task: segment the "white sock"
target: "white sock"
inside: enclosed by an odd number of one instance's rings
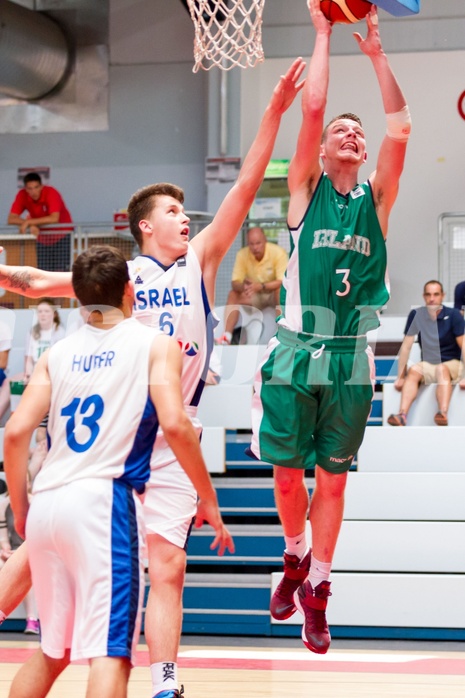
[[[153,696],[162,691],[178,689],[177,670],[177,663],[173,662],[160,662],[151,664],[150,668],[152,680],[152,692]]]
[[[6,615],[1,611],[0,612],[0,624],[6,619]]]
[[[230,343],[232,339],[232,333],[228,331],[226,331],[225,330],[224,335]]]
[[[292,537],[288,536],[285,536],[285,552],[289,554],[297,556],[301,560],[307,552],[308,548],[306,540],[305,529],[302,533],[297,536]]]
[[[311,560],[311,564],[309,574],[309,579],[313,589],[324,580],[329,580],[331,569],[332,562],[322,562],[318,560],[312,555]]]

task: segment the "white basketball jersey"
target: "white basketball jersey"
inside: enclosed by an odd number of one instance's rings
[[[81,478],[119,478],[138,491],[142,492],[150,473],[150,458],[158,426],[157,414],[148,393],[149,356],[154,333],[132,317],[121,322],[107,331],[86,325],[51,347],[48,365],[52,389],[51,404],[48,423],[49,451],[43,465],[34,482],[33,493],[63,485]]]
[[[188,253],[167,268],[152,257],[141,255],[128,262],[129,272],[135,287],[135,301],[133,315],[144,324],[158,329],[177,340],[183,353],[182,387],[184,404],[197,406],[203,389],[211,352],[213,347],[213,330],[217,321],[212,314],[203,282],[200,264],[193,248],[189,245]]]

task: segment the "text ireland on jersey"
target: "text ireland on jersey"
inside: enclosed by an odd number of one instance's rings
[[[314,233],[314,238],[312,248],[328,247],[346,250],[351,250],[367,256],[371,254],[370,240],[365,237],[357,235],[352,236],[348,235],[342,240],[337,240],[338,232],[337,230],[328,230],[316,230]]]

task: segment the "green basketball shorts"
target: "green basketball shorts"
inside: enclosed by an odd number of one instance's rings
[[[280,466],[302,469],[313,468],[317,465],[332,473],[343,473],[349,469],[354,456],[361,445],[372,402],[374,381],[374,358],[365,338],[320,338],[279,327],[277,335],[269,343],[266,354],[255,376],[252,410],[253,437],[250,450],[258,459]]]

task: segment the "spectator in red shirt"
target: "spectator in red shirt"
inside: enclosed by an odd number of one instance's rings
[[[73,231],[72,227],[57,227],[52,230],[41,227],[61,223],[72,223],[72,218],[59,192],[51,186],[43,185],[40,175],[35,172],[30,172],[23,178],[24,188],[19,191],[12,205],[7,221],[9,225],[18,225],[20,233],[30,233],[37,237],[37,268],[49,271],[70,271],[70,233],[62,231]],[[27,212],[27,217],[22,217],[23,212]],[[62,232],[57,235],[54,230]]]

